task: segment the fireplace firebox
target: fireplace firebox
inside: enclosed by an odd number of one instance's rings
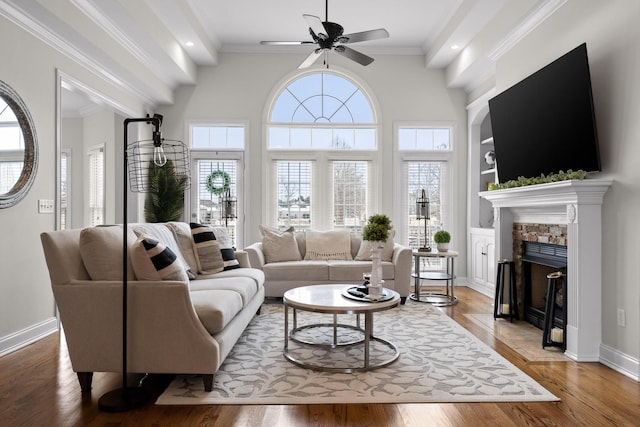
[[[561,245],[524,241],[522,251],[522,261],[523,287],[524,320],[541,329],[544,327],[545,309],[548,282],[547,275],[558,271],[567,274],[567,247]],[[556,291],[553,321],[552,325],[559,328],[564,328],[566,322],[564,306],[566,299],[561,287]]]

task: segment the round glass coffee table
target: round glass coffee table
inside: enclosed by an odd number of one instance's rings
[[[373,313],[388,310],[401,304],[398,292],[384,288],[386,297],[379,301],[374,301],[349,296],[346,291],[355,285],[341,284],[324,284],[298,287],[287,291],[283,296],[284,310],[284,357],[297,366],[318,371],[348,373],[368,371],[386,366],[398,360],[399,354],[397,347],[389,341],[373,335]],[[344,359],[348,365],[339,366],[327,364],[330,351],[349,351],[356,346],[362,346],[362,355],[357,362],[348,356]],[[310,323],[298,326],[298,311],[328,314],[334,315],[331,322],[322,322],[317,318]],[[297,355],[290,347],[290,341],[294,342],[298,348],[307,348],[312,351],[306,354],[311,356],[304,359]],[[356,314],[355,325],[339,323],[337,315]],[[377,355],[375,360],[371,360],[371,343],[384,350],[384,356]],[[293,313],[292,326],[289,330],[289,314],[291,308]],[[364,329],[360,326],[360,314],[364,315]],[[329,338],[323,340],[322,335]]]

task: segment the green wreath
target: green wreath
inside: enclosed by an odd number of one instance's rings
[[[207,178],[205,184],[208,191],[215,195],[220,196],[224,194],[229,190],[231,181],[230,177],[228,173],[220,170],[216,170],[211,173]],[[218,181],[222,178],[222,186]]]

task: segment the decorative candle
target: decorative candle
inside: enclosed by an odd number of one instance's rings
[[[509,309],[510,310],[509,304],[502,304],[501,310],[502,314],[508,314],[510,313]]]
[[[554,342],[558,343],[562,343],[563,341],[563,329],[555,327],[551,330],[551,340]]]

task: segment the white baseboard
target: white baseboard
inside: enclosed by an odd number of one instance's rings
[[[491,298],[493,300],[495,296],[495,289],[494,287],[476,283],[472,281],[468,281],[465,285],[469,288],[479,292],[484,295]]]
[[[58,331],[58,320],[55,316],[51,318],[39,323],[7,336],[0,337],[0,357],[15,351]]]
[[[640,361],[637,359],[623,353],[607,345],[601,344],[600,347],[600,363],[601,363],[622,374],[630,378],[640,382]]]

